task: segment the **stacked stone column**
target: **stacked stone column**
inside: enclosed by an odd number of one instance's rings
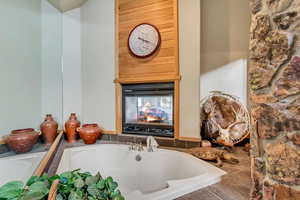
[[[251,200],[300,200],[300,0],[250,0],[252,18],[250,38],[249,69],[249,83],[252,124],[251,138],[252,152],[251,150],[252,162],[252,183]]]

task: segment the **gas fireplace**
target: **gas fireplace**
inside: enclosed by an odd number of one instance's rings
[[[173,125],[174,121],[173,109],[174,101],[174,83],[156,83],[154,84],[138,84],[122,85],[122,117],[123,133],[130,134],[149,135],[167,137],[173,137],[174,133],[174,129]]]

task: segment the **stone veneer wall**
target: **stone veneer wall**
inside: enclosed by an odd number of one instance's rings
[[[249,79],[252,125],[252,172],[253,186],[251,194],[251,200],[296,200],[300,200],[300,0],[250,0],[252,19],[250,40],[249,71]]]

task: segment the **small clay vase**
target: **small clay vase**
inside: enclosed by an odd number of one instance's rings
[[[81,128],[77,128],[78,133],[79,131],[80,137],[84,142],[86,144],[92,144],[96,143],[97,138],[101,135],[101,128],[97,125],[99,124],[84,124]]]
[[[5,140],[5,142],[9,147],[12,150],[16,153],[18,154],[21,153],[25,153],[31,151],[33,147],[37,142],[39,137],[39,133],[34,131],[29,132],[19,131],[22,133],[14,133],[9,135]]]
[[[58,124],[53,118],[51,114],[47,114],[44,121],[40,126],[41,131],[45,142],[47,145],[51,144],[55,141],[56,135],[57,137]]]
[[[78,121],[75,113],[71,113],[71,114],[68,121],[65,124],[65,129],[67,137],[69,143],[74,143],[76,141],[77,133],[77,128],[80,127],[80,121]]]

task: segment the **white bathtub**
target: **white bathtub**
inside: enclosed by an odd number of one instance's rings
[[[33,174],[35,170],[38,166],[40,162],[45,154],[45,152],[41,152],[39,153],[35,153],[20,155],[12,156],[10,157],[0,158],[0,186],[10,181],[14,181],[19,180],[24,182],[25,183]]]
[[[106,144],[99,144],[97,145],[86,146],[67,149],[65,150],[58,168],[58,173],[75,169],[80,168],[84,171],[88,171],[94,174],[99,171],[104,177],[111,176],[119,183],[120,189],[126,200],[171,200],[209,185],[219,182],[221,177],[225,172],[207,163],[188,154],[180,152],[168,150],[158,149],[153,152],[148,152],[144,151],[140,153],[136,151],[129,151],[128,145]],[[141,154],[141,161],[136,161],[136,155]]]

